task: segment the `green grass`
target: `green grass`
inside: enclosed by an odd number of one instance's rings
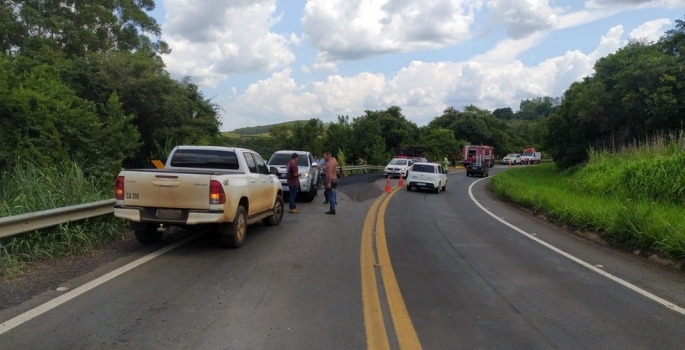
[[[685,188],[685,173],[682,169],[685,159],[685,152],[680,141],[668,142],[662,139],[627,148],[615,153],[592,151],[587,165],[561,172],[552,164],[514,168],[491,178],[490,187],[499,197],[519,205],[544,213],[550,218],[580,229],[597,231],[609,243],[626,250],[658,250],[675,259],[685,259],[685,200],[682,195]]]
[[[51,168],[43,168],[31,162],[21,162],[17,167],[0,173],[0,217],[9,216],[113,198],[113,179],[105,179],[101,181],[87,177],[79,166],[73,163],[67,163]],[[4,239],[0,243],[0,275],[12,276],[20,273],[25,266],[48,258],[89,254],[106,243],[122,237],[127,231],[125,221],[109,216],[65,224],[52,228]]]

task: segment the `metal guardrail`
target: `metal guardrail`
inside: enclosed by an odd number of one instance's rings
[[[113,214],[115,199],[109,199],[100,201],[64,207],[0,218],[0,238],[5,238],[33,231],[44,228],[55,226],[71,221],[76,221],[109,214]]]
[[[89,218],[112,214],[114,210],[115,199],[110,199],[99,201],[58,208],[6,217],[0,217],[0,239],[10,237],[24,233],[32,232],[41,229],[59,225],[68,222],[81,220]],[[383,170],[384,166],[373,166],[364,165],[360,166],[345,166],[341,167],[341,171],[365,170]]]

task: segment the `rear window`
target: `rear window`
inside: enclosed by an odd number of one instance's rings
[[[271,159],[269,160],[268,165],[275,165],[277,166],[282,165],[286,165],[291,159],[292,153],[277,153],[272,155]],[[308,159],[307,155],[303,153],[302,154],[298,153],[298,157],[297,164],[299,166],[305,167],[309,166]]]
[[[199,168],[214,169],[239,170],[239,165],[236,153],[231,151],[198,149],[180,149],[174,152],[170,165],[173,167]]]
[[[413,165],[412,171],[417,172],[431,173],[435,173],[435,166],[420,164],[417,164]]]

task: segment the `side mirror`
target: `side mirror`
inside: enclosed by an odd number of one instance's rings
[[[275,167],[270,167],[269,172],[270,170],[270,174],[272,174],[278,176],[279,173],[277,168]]]

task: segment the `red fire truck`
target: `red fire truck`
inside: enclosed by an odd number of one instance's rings
[[[465,145],[462,150],[462,164],[465,168],[472,162],[477,159],[482,159],[490,167],[494,167],[495,161],[494,147],[490,146],[482,145]]]

